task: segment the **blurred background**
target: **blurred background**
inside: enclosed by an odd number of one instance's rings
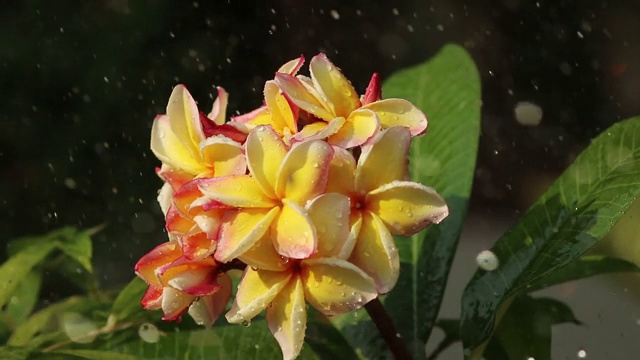
[[[245,112],[259,106],[263,84],[281,64],[302,54],[308,57],[324,51],[362,93],[373,71],[385,78],[396,70],[425,61],[447,42],[460,43],[471,53],[479,69],[483,87],[482,134],[468,227],[463,235],[442,314],[452,317],[459,313],[459,295],[475,268],[475,253],[489,247],[597,134],[617,121],[640,113],[640,1],[586,1],[462,0],[372,2],[368,1],[301,1],[285,0],[265,2],[227,1],[133,1],[123,0],[83,1],[7,0],[0,2],[0,223],[3,242],[69,225],[85,228],[106,223],[106,229],[94,237],[97,271],[104,286],[115,286],[131,280],[136,259],[165,239],[162,215],[155,199],[161,183],[153,171],[159,163],[149,150],[150,128],[155,115],[163,112],[174,84],[185,83],[204,111],[209,111],[217,85],[230,91],[229,114]],[[640,351],[640,290],[634,278],[613,276],[588,280],[549,290],[545,295],[554,295],[570,303],[587,327],[561,326],[554,339],[554,358],[576,358],[578,350],[585,350],[590,358],[631,358]],[[630,213],[601,248],[640,262],[640,212]],[[63,279],[49,279],[42,295],[52,301],[70,292]],[[458,357],[455,347],[447,356]]]

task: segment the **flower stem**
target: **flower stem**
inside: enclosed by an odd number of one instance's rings
[[[365,309],[373,321],[395,360],[399,360],[412,359],[403,340],[400,334],[396,329],[393,321],[378,298],[375,299],[366,304]]]

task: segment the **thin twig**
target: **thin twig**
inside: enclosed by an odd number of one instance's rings
[[[397,331],[393,322],[378,297],[365,305],[366,310],[373,321],[388,347],[395,360],[403,360],[412,359],[401,336]]]

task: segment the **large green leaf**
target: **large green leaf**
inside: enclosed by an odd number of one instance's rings
[[[232,325],[226,324],[206,329],[191,331],[182,331],[166,333],[155,343],[148,343],[139,338],[119,345],[110,350],[120,353],[134,355],[139,359],[182,359],[189,360],[212,359],[274,359],[281,358],[282,354],[277,343],[269,331],[264,320],[254,320],[250,326]],[[310,347],[305,345],[299,359],[320,359]]]
[[[30,351],[26,348],[6,346],[0,346],[0,359],[5,360],[26,360],[29,356]]]
[[[640,268],[635,264],[622,259],[615,258],[602,255],[586,255],[575,260],[560,269],[545,276],[537,280],[525,290],[531,292],[548,287],[566,282],[609,273],[635,272],[639,272]]]
[[[595,139],[592,143],[532,207],[521,220],[496,243],[492,250],[499,260],[501,266],[495,271],[478,270],[464,291],[462,302],[461,332],[466,353],[476,358],[480,356],[483,344],[493,332],[498,307],[509,299],[521,293],[544,277],[557,271],[577,258],[607,233],[619,218],[640,194],[640,118],[634,118],[616,124]]]
[[[55,241],[51,241],[46,237],[34,239],[28,246],[26,246],[12,256],[4,263],[0,267],[0,307],[4,306],[11,297],[18,286],[30,273],[33,268],[44,260],[59,244]]]
[[[135,360],[139,359],[136,356],[110,351],[93,350],[85,349],[67,349],[63,350],[58,350],[52,353],[54,355],[60,354],[61,355],[66,355],[67,358],[79,359],[98,360]]]
[[[451,214],[440,225],[432,225],[424,232],[413,236],[409,239],[397,239],[402,263],[400,278],[397,286],[383,302],[396,323],[398,330],[410,347],[410,352],[417,358],[424,358],[424,347],[439,310],[449,271],[467,209],[475,167],[479,130],[481,101],[479,76],[473,61],[463,48],[448,44],[426,63],[397,72],[386,81],[383,87],[383,96],[409,99],[428,115],[429,127],[425,136],[413,138],[410,159],[410,170],[413,180],[434,187],[446,200]]]
[[[34,269],[29,273],[27,274],[14,291],[12,295],[12,300],[7,304],[6,313],[12,320],[14,324],[21,324],[31,313],[38,299],[42,277],[42,272],[38,269]]]
[[[524,359],[551,360],[551,326],[558,324],[567,323],[580,324],[569,307],[565,304],[557,300],[549,298],[533,298],[529,296],[520,296],[512,303],[496,330],[495,335],[487,348],[485,355],[487,360],[506,359]]]

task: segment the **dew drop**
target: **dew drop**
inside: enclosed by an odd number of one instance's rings
[[[251,325],[251,321],[249,320],[243,320],[241,324],[243,325],[241,326],[248,327]]]

